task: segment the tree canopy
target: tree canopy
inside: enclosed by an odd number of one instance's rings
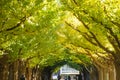
[[[64,25],[65,26],[64,28],[61,32],[62,36],[63,34],[64,36],[65,41],[63,41],[68,48],[79,53],[83,53],[83,52],[91,57],[95,63],[99,64],[100,61],[103,66],[107,62],[108,65],[112,65],[109,63],[113,62],[115,65],[116,69],[116,71],[119,66],[120,68],[119,61],[120,62],[119,58],[120,56],[119,51],[120,53],[120,28],[119,17],[120,5],[119,7],[120,1],[116,0],[110,0],[112,1],[106,0],[67,0],[61,0],[64,5],[64,8],[67,13],[65,14],[68,16],[66,20],[65,18]],[[119,80],[118,76],[117,75],[117,80]],[[119,74],[119,71],[117,71],[117,74]],[[99,61],[96,61],[97,58]]]
[[[1,0],[0,7],[1,11],[0,12],[0,53],[1,57],[5,55],[9,55],[9,59],[8,62],[13,62],[19,59],[23,61],[27,61],[30,62],[29,66],[33,67],[39,64],[41,68],[48,66],[54,66],[57,62],[61,61],[70,60],[76,63],[85,65],[89,63],[90,64],[91,64],[91,60],[96,63],[98,64],[102,64],[107,63],[109,66],[112,61],[115,65],[117,71],[120,67],[120,22],[119,24],[120,17],[120,13],[119,15],[120,9],[120,1],[118,0],[63,0],[8,0],[10,1],[5,0]],[[120,74],[120,73],[119,69],[116,74]]]

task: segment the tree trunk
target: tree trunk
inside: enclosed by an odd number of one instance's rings
[[[91,71],[90,72],[90,80],[99,80],[99,75],[98,71],[96,67],[92,67]]]
[[[19,65],[17,60],[16,62],[15,60],[14,65],[14,80],[18,80],[18,65]]]
[[[19,63],[18,70],[18,80],[20,79],[21,75],[25,75],[26,69],[25,62],[20,60],[17,62]]]
[[[103,69],[103,80],[108,80],[108,75],[107,77],[108,73],[106,69]]]
[[[13,66],[15,65],[11,64],[10,63],[9,69],[9,73],[8,80],[14,80],[14,70],[13,72],[14,67]]]
[[[26,70],[26,78],[27,80],[31,80],[31,72],[32,74],[31,68],[27,67]]]
[[[109,71],[109,80],[116,80],[116,76],[115,73],[116,73],[115,70],[114,64]]]
[[[0,59],[0,80],[8,80],[8,74],[9,76],[8,70],[9,72],[9,66],[8,68],[9,64],[7,61],[9,60],[8,55],[3,55]]]
[[[41,74],[41,69],[39,67],[39,70],[38,77],[39,75],[38,80],[42,80],[41,76],[42,72]]]
[[[5,65],[1,64],[0,65],[0,80],[8,80],[8,74],[9,76],[8,70],[9,72],[8,65],[9,64],[3,64]]]
[[[115,61],[115,65],[116,73],[116,80],[120,80],[120,62],[119,61]]]
[[[4,65],[3,74],[3,80],[8,80],[8,65],[6,65],[8,64]]]
[[[31,80],[36,80],[37,76],[37,68],[35,66],[32,70],[32,75]]]
[[[3,71],[4,67],[1,63],[0,66],[0,76],[1,80],[3,80]]]
[[[103,80],[103,68],[100,67],[99,72],[99,80]]]

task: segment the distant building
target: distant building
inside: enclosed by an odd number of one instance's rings
[[[79,71],[73,68],[72,69],[69,65],[65,65],[61,67],[60,70],[60,75],[74,75],[72,74],[76,75],[79,74]]]
[[[61,80],[78,80],[75,78],[77,78],[76,75],[79,75],[79,71],[73,68],[72,68],[68,65],[64,65],[60,68],[60,72]],[[70,78],[71,79],[69,79],[69,78]]]
[[[54,80],[58,80],[59,79],[57,79],[59,75],[61,79],[59,80],[69,80],[68,78],[70,78],[70,80],[77,80],[79,79],[75,79],[78,77],[75,75],[79,75],[79,71],[75,69],[70,67],[70,66],[66,64],[67,65],[63,65],[60,69],[57,74],[55,72],[52,76],[52,79]]]

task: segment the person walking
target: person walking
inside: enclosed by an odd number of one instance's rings
[[[25,80],[25,76],[23,75],[21,75],[20,80]]]
[[[58,74],[58,80],[62,79],[61,78],[60,74],[59,76]]]
[[[71,80],[71,78],[72,77],[68,76],[68,80]]]

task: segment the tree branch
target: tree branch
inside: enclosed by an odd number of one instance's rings
[[[108,32],[112,35],[110,36],[113,36],[118,45],[119,49],[120,47],[120,41],[117,36],[117,35],[114,34],[111,28],[106,27],[104,27],[110,31]],[[114,44],[114,43],[113,42],[113,44]]]
[[[98,23],[103,26],[105,27],[103,28],[106,28],[109,32],[111,35],[112,36],[113,36],[115,40],[118,45],[117,45],[120,49],[120,41],[117,36],[117,34],[116,36],[112,30],[113,29],[106,26],[108,25],[106,25],[101,21],[97,20],[95,17],[91,16],[90,17],[94,22]],[[119,25],[120,27],[120,24],[113,21],[109,21],[111,22],[116,25],[117,25],[119,29],[120,29]],[[104,11],[107,17],[110,19],[110,18],[107,13],[106,8]],[[89,14],[87,12],[83,10],[84,13],[87,14]],[[115,44],[116,43],[112,43],[113,47]],[[87,29],[88,29],[88,28],[87,27]]]
[[[107,36],[108,41],[109,41],[117,52],[120,52],[120,48],[116,46],[118,45],[115,44],[115,40],[110,36]]]
[[[113,29],[106,26],[108,25],[106,25],[102,22],[99,21],[93,17],[90,18],[95,22],[101,24],[103,27],[104,25],[104,28],[108,30],[110,34],[114,39],[118,45],[117,45],[120,49],[120,41],[117,36],[117,34],[116,36],[112,30]],[[113,47],[116,48],[116,47],[115,45],[114,47],[115,43],[112,43]],[[98,22],[96,22],[96,21],[97,21]]]
[[[120,41],[117,36],[117,34],[116,36],[112,30],[113,29],[106,26],[108,25],[106,25],[102,22],[99,21],[93,17],[91,17],[92,20],[97,23],[102,24],[100,25],[104,26],[104,28],[108,30],[111,35],[112,36],[113,36],[115,40],[118,45],[117,45],[120,49]],[[114,42],[113,44],[115,44]]]
[[[79,4],[75,1],[77,0],[73,0],[73,2],[77,5]]]
[[[82,32],[79,30],[75,28],[69,23],[66,21],[64,22],[74,30],[78,32],[88,41],[92,44],[96,46],[98,45],[96,43],[92,41],[93,40],[89,38],[93,38],[86,33]]]
[[[85,47],[78,45],[80,46],[77,46],[72,43],[70,43],[76,47],[86,49],[84,50],[88,50],[94,53],[96,53],[94,54],[101,58],[105,60],[111,60],[106,57],[104,57],[100,55],[101,54],[106,54],[104,52],[100,52],[94,50],[88,49],[90,48],[85,48]],[[101,53],[99,54],[97,53]]]
[[[14,26],[10,28],[3,30],[0,31],[1,34],[3,31],[10,31],[17,28],[18,27],[23,23],[25,22],[26,18],[26,16],[25,16],[19,20],[21,21],[19,22]]]
[[[111,21],[114,25],[118,26],[119,30],[120,28],[120,23],[114,22],[116,21]]]
[[[12,27],[5,30],[5,31],[9,31],[14,29],[18,27],[23,23],[25,22],[26,18],[26,16],[24,16],[21,20],[20,18],[21,21],[19,23]]]
[[[115,25],[120,29],[120,23],[114,22],[116,21],[111,20],[111,18],[108,14],[107,9],[106,11],[106,6],[104,6],[104,11],[105,15],[109,18],[110,22],[114,24]]]
[[[92,37],[96,42],[98,46],[99,47],[105,51],[109,53],[113,54],[113,52],[109,50],[107,49],[109,48],[104,47],[99,41],[94,33],[90,31],[88,25],[84,24],[86,23],[82,21],[84,20],[81,20],[79,14],[77,17],[75,14],[75,16],[84,26],[92,36]]]
[[[87,49],[86,51],[90,56],[96,64],[103,68],[108,69],[108,66],[110,65],[103,64],[103,61],[102,63],[94,57],[91,53],[91,51],[90,53]],[[107,62],[106,61],[106,63],[107,63]]]
[[[77,48],[81,48],[84,49],[84,52],[83,51],[81,52],[74,49],[74,50],[70,48],[68,45],[66,48],[70,50],[76,51],[74,51],[81,54],[85,54],[90,57],[94,60],[94,62],[101,66],[101,67],[108,68],[108,67],[106,67],[107,66],[102,63],[95,57],[91,54],[92,51],[89,49],[87,48],[80,47],[80,46],[78,47],[78,46],[76,46],[74,44],[70,43],[73,46]],[[103,59],[104,59],[105,62],[104,63],[108,63],[106,61],[108,61],[108,59],[104,57],[101,56],[97,56]],[[105,61],[105,60],[107,60]]]

